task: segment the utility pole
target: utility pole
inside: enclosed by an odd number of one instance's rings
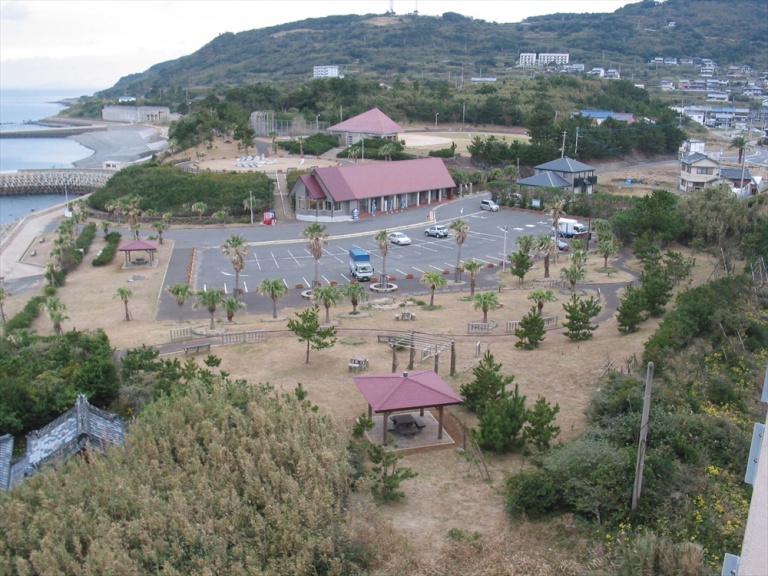
[[[567,133],[566,131],[563,131],[563,141],[561,151],[561,158],[565,157],[564,156],[565,148],[566,137]]]
[[[635,511],[637,508],[642,489],[642,483],[645,453],[647,447],[646,443],[648,428],[654,365],[653,362],[649,362],[647,367],[643,411],[641,421],[640,434],[635,477],[632,496],[631,511]]]
[[[577,157],[578,155],[578,147],[579,131],[579,127],[576,128],[575,145],[574,156]]]
[[[250,189],[249,192],[249,197],[250,217],[251,224],[253,227],[254,222],[253,205],[252,191]]]

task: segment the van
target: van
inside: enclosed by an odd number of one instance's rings
[[[493,211],[497,211],[499,210],[499,206],[493,200],[487,199],[485,199],[481,201],[481,209],[486,210]]]

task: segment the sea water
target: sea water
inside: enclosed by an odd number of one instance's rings
[[[88,157],[93,151],[68,138],[0,138],[0,172],[33,169],[72,168],[75,161]],[[0,89],[0,131],[14,131],[38,128],[33,122],[55,115],[66,107],[60,100],[93,93],[93,90],[12,89]],[[5,197],[0,197],[0,226],[32,212],[64,202],[64,194]]]

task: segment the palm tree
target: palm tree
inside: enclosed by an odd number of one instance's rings
[[[248,255],[247,246],[247,240],[241,235],[234,234],[228,238],[223,245],[222,250],[224,255],[230,258],[235,274],[235,284],[234,295],[236,296],[240,293],[239,288],[239,274],[244,269],[245,263],[244,257]]]
[[[397,153],[397,147],[394,143],[385,144],[379,148],[379,155],[387,161],[391,161],[392,154]]]
[[[520,251],[528,254],[532,251],[534,244],[534,239],[533,235],[522,235],[517,238],[516,242]]]
[[[534,289],[528,294],[527,299],[531,300],[535,302],[537,307],[538,315],[541,316],[543,308],[545,302],[552,302],[556,301],[556,297],[552,291],[547,289]]]
[[[168,223],[164,220],[159,220],[152,223],[152,227],[158,234],[159,244],[163,245],[163,232],[168,229]]]
[[[110,222],[107,220],[102,220],[101,223],[101,227],[104,235],[106,236],[109,232]]]
[[[567,204],[568,200],[565,196],[555,196],[544,208],[545,213],[552,216],[552,225],[554,229],[555,239],[556,244],[559,239],[559,220],[565,212],[565,208]]]
[[[440,274],[433,271],[424,273],[419,282],[430,287],[431,292],[429,308],[434,307],[434,296],[436,288],[446,286],[448,281]]]
[[[0,287],[0,320],[4,325],[6,320],[6,315],[4,311],[4,304],[7,298],[11,296],[11,293],[4,288],[5,287]]]
[[[611,238],[613,237],[613,226],[611,222],[606,219],[596,218],[591,221],[591,229],[595,231],[598,237],[598,241],[602,239],[607,236]]]
[[[343,299],[343,295],[341,291],[337,286],[331,285],[325,285],[321,286],[316,286],[313,290],[313,298],[317,301],[321,301],[325,307],[326,315],[326,324],[330,322],[329,312],[331,307],[339,304]]]
[[[481,309],[483,313],[483,323],[487,323],[487,315],[489,310],[498,309],[500,305],[497,294],[491,290],[487,292],[480,292],[474,295],[473,306],[474,310]]]
[[[194,306],[196,308],[206,308],[210,314],[211,319],[210,322],[210,330],[213,330],[215,326],[214,317],[217,307],[217,306],[221,304],[223,299],[223,294],[221,290],[205,289],[196,293],[197,299]]]
[[[561,276],[570,283],[571,291],[575,289],[576,282],[584,279],[586,275],[586,271],[584,267],[578,263],[574,263],[569,266],[561,270]]]
[[[197,202],[192,204],[190,208],[193,212],[198,213],[199,219],[202,223],[202,217],[208,208],[204,202]]]
[[[176,298],[177,305],[179,306],[179,324],[183,323],[183,307],[185,303],[190,297],[194,295],[194,292],[189,284],[174,284],[167,287],[167,291]]]
[[[453,231],[455,240],[458,248],[456,269],[455,276],[455,282],[459,283],[461,268],[460,269],[461,256],[461,249],[468,236],[469,226],[467,222],[460,218],[452,222],[449,227]]]
[[[368,299],[368,294],[362,284],[356,282],[347,284],[342,288],[342,292],[350,301],[353,307],[352,314],[357,314],[357,307],[360,301]]]
[[[129,300],[133,295],[132,291],[128,288],[118,287],[116,293],[114,297],[122,300],[124,304],[125,310],[125,321],[131,321],[131,316],[128,306]]]
[[[543,255],[544,259],[544,278],[550,278],[550,256],[558,250],[556,240],[548,234],[540,234],[537,241],[536,248],[536,257]]]
[[[307,248],[315,261],[313,288],[319,284],[318,273],[318,264],[323,252],[323,246],[328,244],[328,235],[325,231],[327,226],[314,222],[304,228],[302,234],[303,238],[307,240]]]
[[[55,263],[51,262],[46,265],[44,274],[45,278],[49,281],[49,285],[52,286],[56,285],[57,282],[56,277],[59,271],[59,267]]]
[[[598,241],[597,247],[597,251],[600,255],[604,257],[604,268],[608,268],[607,264],[608,258],[614,258],[618,252],[618,247],[614,241],[614,237],[605,237]]]
[[[221,225],[226,227],[226,222],[229,216],[229,212],[226,210],[221,210],[212,214],[212,219],[220,221]]]
[[[134,236],[134,240],[138,240],[140,239],[140,235],[141,223],[137,222],[130,226]]]
[[[463,269],[470,273],[470,297],[473,297],[475,292],[476,278],[477,272],[483,267],[482,263],[473,259],[471,259],[463,263]]]
[[[374,240],[378,243],[381,255],[382,255],[382,278],[384,287],[388,287],[388,277],[386,271],[386,259],[391,245],[387,230],[383,229],[378,232],[374,237]]]
[[[257,288],[257,292],[268,296],[272,299],[273,305],[273,319],[277,319],[277,308],[276,310],[277,300],[287,295],[288,291],[288,288],[283,279],[279,278],[275,279],[264,279]]]
[[[138,234],[136,231],[136,226],[139,225],[139,219],[142,214],[142,210],[138,207],[141,201],[141,197],[137,195],[133,195],[119,199],[122,200],[122,209],[127,216],[128,220],[128,225],[131,230],[134,230],[135,238],[138,239]]]
[[[270,131],[268,134],[272,141],[272,149],[274,154],[278,153],[277,152],[276,141],[278,135],[279,135],[277,131]]]
[[[62,333],[61,323],[70,318],[64,314],[66,307],[60,299],[52,296],[47,298],[42,304],[42,307],[46,309],[53,324],[54,334],[59,335]]]
[[[238,310],[246,308],[246,304],[235,297],[229,297],[223,299],[221,303],[223,309],[225,310],[228,322],[232,322],[235,314]]]
[[[748,140],[743,136],[739,136],[732,139],[730,143],[729,148],[734,148],[738,149],[738,163],[741,164],[743,159],[743,155],[746,148],[748,144]]]

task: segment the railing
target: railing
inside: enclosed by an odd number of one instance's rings
[[[468,325],[468,334],[488,334],[491,328],[490,323],[486,322],[469,322]]]
[[[228,344],[245,342],[252,343],[250,342],[267,341],[267,330],[252,330],[254,331],[249,331],[226,333],[222,334],[222,344]]]
[[[185,328],[174,328],[170,330],[170,337],[171,341],[184,339],[188,339],[192,337],[192,332],[190,326]]]
[[[556,328],[558,324],[558,315],[548,316],[543,318],[545,330]],[[509,334],[514,332],[518,328],[521,321],[517,320],[518,321],[507,321],[506,324],[505,333]]]

